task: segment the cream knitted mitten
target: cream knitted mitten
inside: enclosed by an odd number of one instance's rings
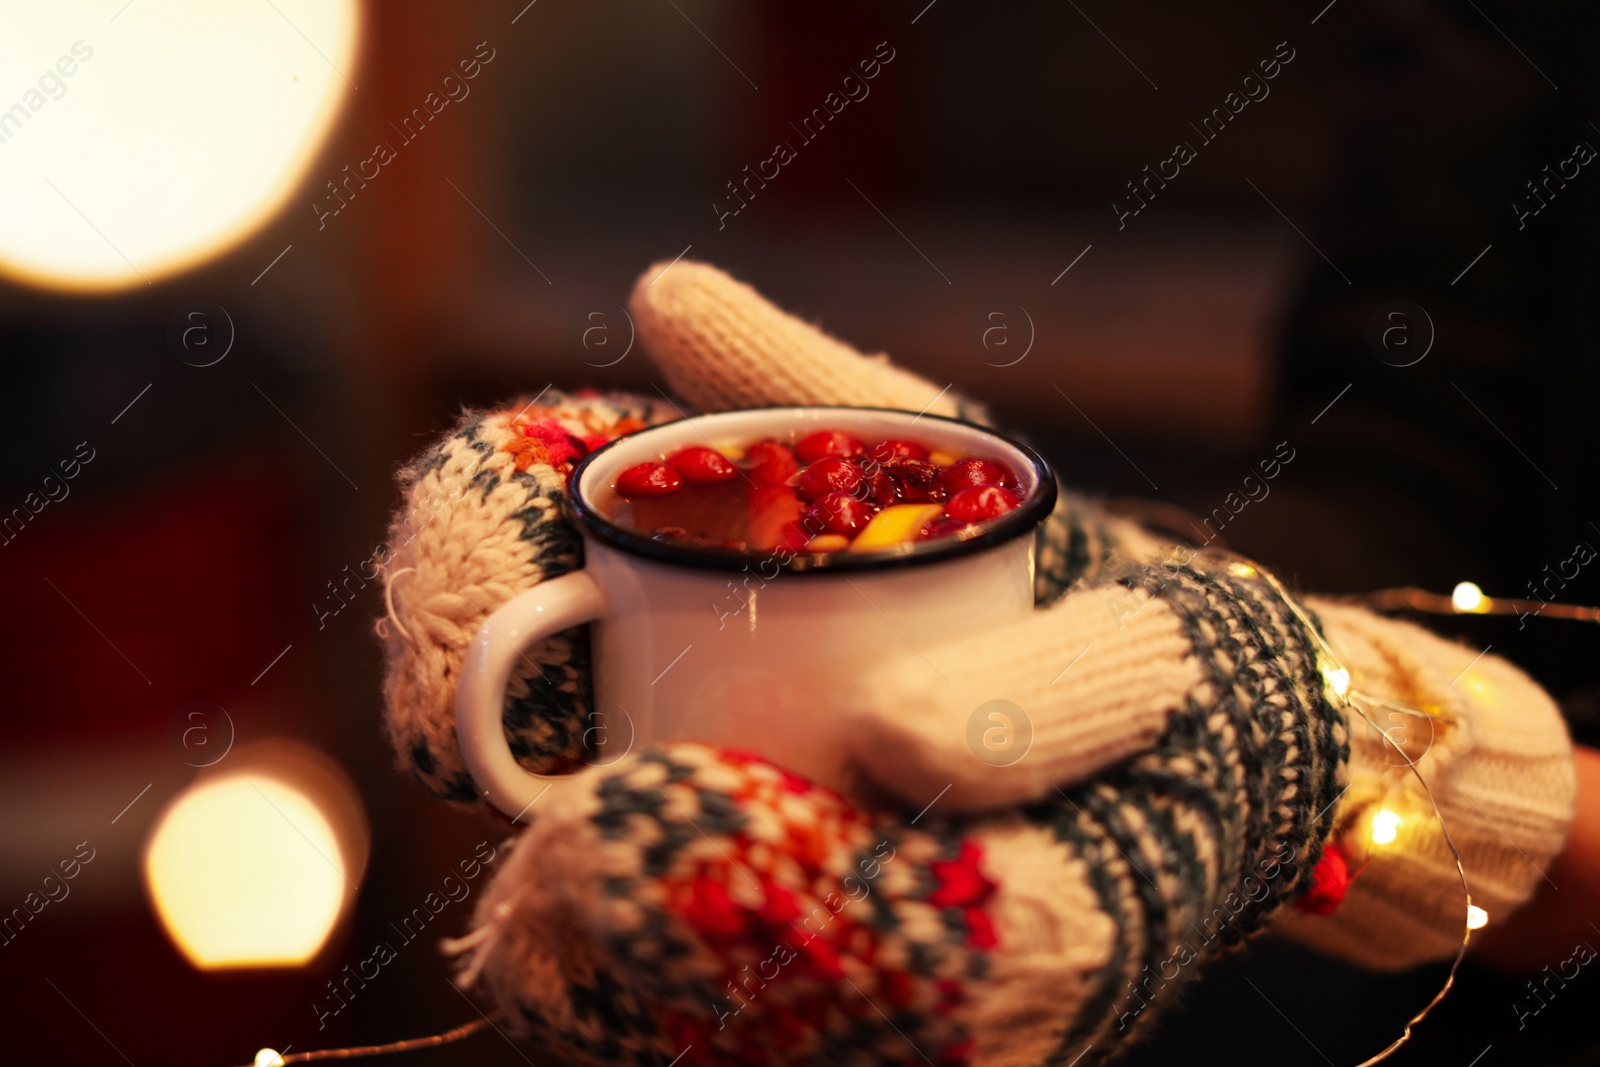
[[[1461,857],[1474,902],[1493,922],[1504,918],[1530,896],[1561,849],[1572,817],[1576,787],[1571,747],[1561,715],[1547,693],[1506,660],[1445,641],[1409,623],[1376,616],[1357,607],[1311,599],[1308,604],[1320,616],[1325,633],[1352,672],[1353,686],[1408,711],[1381,708],[1370,713],[1373,723],[1351,723],[1350,789],[1341,802],[1342,843],[1353,862],[1366,865],[1339,909],[1328,916],[1298,915],[1284,926],[1289,935],[1372,968],[1399,969],[1453,954],[1461,943],[1463,902],[1460,876],[1429,799],[1405,761],[1383,737],[1386,733],[1418,766]],[[1374,818],[1385,809],[1392,814],[1393,841],[1374,841]]]
[[[1413,626],[1346,605],[1311,600],[1323,632],[1350,671],[1354,688],[1423,715],[1380,707],[1345,719],[1352,752],[1334,836],[1354,863],[1364,865],[1343,905],[1330,915],[1304,915],[1290,921],[1285,930],[1319,948],[1371,967],[1400,968],[1448,956],[1459,947],[1466,914],[1461,879],[1430,800],[1405,758],[1413,758],[1461,855],[1475,904],[1501,920],[1531,895],[1564,842],[1575,790],[1570,744],[1558,711],[1546,693],[1504,660],[1477,654]],[[1050,796],[1054,787],[1080,782],[1153,745],[1179,707],[1217,699],[1185,644],[1185,628],[1195,621],[1166,600],[1148,598],[1135,589],[1081,588],[1021,624],[900,655],[863,681],[854,753],[869,774],[909,802],[951,783],[946,799],[956,810],[1004,808]],[[999,768],[974,759],[964,733],[972,710],[995,700],[1008,701],[1031,735],[1031,747],[1019,761]],[[1395,839],[1376,844],[1373,835],[1379,811],[1396,827]],[[1147,581],[1147,570],[1134,570],[1134,581]]]
[[[1417,627],[1344,605],[1313,602],[1358,691],[1435,714],[1428,719],[1388,712],[1376,728],[1357,718],[1345,724],[1353,746],[1348,790],[1338,805],[1339,840],[1356,861],[1367,863],[1350,902],[1335,918],[1311,917],[1294,924],[1294,934],[1368,965],[1403,966],[1447,955],[1459,945],[1465,914],[1460,879],[1426,792],[1378,731],[1402,738],[1408,725],[1418,763],[1461,853],[1476,903],[1500,918],[1528,897],[1565,839],[1575,793],[1570,742],[1556,706],[1542,690],[1504,660],[1452,645]],[[1184,702],[1211,699],[1193,659],[1183,655],[1183,628],[1194,621],[1156,599],[1084,589],[1019,624],[905,654],[862,683],[856,759],[908,802],[950,783],[947,799],[956,809],[1000,809],[1046,796],[1055,785],[1080,781],[1150,746]],[[877,358],[867,358],[776,309],[755,291],[707,265],[681,262],[651,284],[641,279],[632,301],[644,343],[677,388],[700,406],[784,404],[791,379],[805,378],[809,402],[909,406],[939,390]],[[994,699],[1014,703],[1031,732],[1031,747],[1020,761],[1000,769],[973,758],[965,728],[973,710]],[[1131,524],[1102,523],[1119,555],[1130,561],[1124,580],[1141,590],[1159,590],[1190,551],[1156,541]],[[1371,845],[1372,819],[1387,804],[1405,833],[1388,846]],[[1059,522],[1042,537],[1041,560],[1066,554],[1047,542],[1061,543]],[[939,401],[963,411],[963,401],[944,392]],[[1068,499],[1065,511],[1087,511],[1082,500]]]
[[[779,405],[844,405],[893,408],[988,422],[982,408],[891,364],[886,355],[867,356],[773,306],[754,290],[707,264],[680,260],[673,264],[658,264],[641,276],[629,303],[641,340],[674,391],[704,412]]]

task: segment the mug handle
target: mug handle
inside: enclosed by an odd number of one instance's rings
[[[604,597],[595,581],[581,569],[540,583],[512,598],[486,618],[468,647],[456,695],[456,726],[459,746],[466,766],[485,799],[515,821],[523,819],[534,800],[567,776],[545,776],[526,770],[513,756],[501,721],[506,689],[512,669],[530,645],[569,628],[598,619],[605,611]]]

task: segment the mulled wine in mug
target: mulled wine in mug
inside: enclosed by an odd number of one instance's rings
[[[683,739],[755,751],[805,777],[849,794],[857,791],[845,737],[851,682],[883,658],[1022,617],[1033,609],[1034,531],[1056,504],[1055,478],[1034,451],[994,431],[957,420],[883,409],[804,407],[733,411],[683,419],[620,438],[588,456],[572,473],[572,498],[587,557],[583,569],[532,587],[488,617],[468,649],[457,697],[457,729],[465,761],[487,800],[516,817],[558,777],[526,771],[511,754],[501,720],[509,674],[528,646],[575,625],[591,623],[595,709],[609,725],[597,762],[619,759],[626,747]]]

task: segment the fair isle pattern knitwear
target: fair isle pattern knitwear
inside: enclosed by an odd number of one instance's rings
[[[1040,527],[1035,537],[1036,570],[1034,586],[1035,604],[1042,606],[1052,604],[1083,576],[1113,556],[1142,561],[1155,561],[1170,548],[1132,521],[1110,514],[1089,498],[1058,483],[1058,505],[1050,520]]]
[[[456,682],[466,647],[488,614],[534,584],[582,566],[582,543],[567,516],[567,478],[578,459],[615,437],[676,416],[664,401],[622,396],[568,395],[551,390],[494,412],[468,411],[445,437],[399,473],[402,505],[392,520],[383,564],[390,614],[377,625],[386,653],[385,697],[387,730],[403,768],[436,796],[462,804],[479,803],[479,793],[463,763],[456,740],[453,709]],[[582,764],[588,707],[587,630],[579,629],[556,636],[527,652],[509,684],[503,722],[514,755],[529,769],[544,774],[570,770]]]
[[[857,808],[757,757],[685,743],[651,749],[610,768],[585,770],[586,783],[541,811],[479,907],[465,979],[483,983],[505,1014],[584,1063],[667,1064],[692,1045],[701,1063],[1014,1065],[1099,1061],[1135,1029],[1147,1006],[1172,1000],[1198,960],[1262,927],[1277,909],[1303,892],[1329,826],[1345,753],[1343,720],[1326,699],[1310,636],[1262,587],[1197,567],[1187,569],[1160,594],[1178,616],[1199,677],[1149,751],[1099,777],[991,819],[932,817],[916,826],[890,813]]]

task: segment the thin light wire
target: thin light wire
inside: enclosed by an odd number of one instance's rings
[[[1453,988],[1459,967],[1463,960],[1471,940],[1470,911],[1472,907],[1472,897],[1460,853],[1452,838],[1436,799],[1426,780],[1411,757],[1384,732],[1379,731],[1385,742],[1399,754],[1423,788],[1438,821],[1443,838],[1452,855],[1464,892],[1467,908],[1463,913],[1463,932],[1462,943],[1451,963],[1449,971],[1442,985],[1426,1005],[1406,1023],[1402,1034],[1377,1054],[1363,1061],[1357,1067],[1370,1067],[1388,1058],[1411,1039],[1414,1026],[1422,1022]],[[1347,705],[1377,731],[1376,723],[1355,703],[1357,698],[1373,703],[1369,696],[1350,690],[1344,699]]]
[[[1398,587],[1350,596],[1332,597],[1327,599],[1366,605],[1384,612],[1409,609],[1432,614],[1465,615],[1491,614],[1496,615],[1548,615],[1553,618],[1581,621],[1600,622],[1600,608],[1536,600],[1492,597],[1484,594],[1481,602],[1469,610],[1457,609],[1452,597],[1434,593],[1417,587]]]
[[[435,1047],[461,1040],[492,1024],[489,1017],[484,1017],[439,1034],[378,1045],[360,1046],[309,1051],[279,1056],[284,1065],[319,1060],[346,1059],[406,1052],[427,1047]]]

